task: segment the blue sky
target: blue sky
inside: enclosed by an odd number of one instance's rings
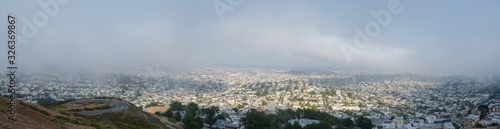
[[[491,0],[477,1],[454,0],[434,1],[401,0],[397,1],[386,0],[370,1],[338,1],[334,0],[308,1],[291,0],[285,1],[241,0],[239,4],[232,5],[226,0],[172,1],[103,0],[74,0],[60,3],[56,0],[43,0],[39,1],[2,1],[0,13],[4,19],[8,13],[17,15],[21,27],[25,24],[21,19],[26,18],[28,22],[33,22],[33,17],[37,12],[46,13],[38,2],[46,3],[56,1],[59,9],[53,17],[49,17],[45,25],[37,27],[37,33],[26,42],[19,44],[19,56],[20,65],[74,65],[97,66],[142,66],[154,64],[211,64],[224,63],[290,66],[363,69],[402,72],[455,73],[499,73],[500,59],[500,1]],[[377,35],[369,38],[370,42],[363,45],[356,45],[355,37],[359,34],[353,29],[357,27],[365,32],[365,25],[371,22],[378,24],[380,28]],[[391,13],[389,22],[385,27],[371,14],[390,9],[389,5],[394,2],[399,3],[400,12],[396,14]],[[219,16],[213,3],[219,1],[233,10],[222,13],[223,21]],[[6,20],[0,20],[0,30],[6,30]],[[349,50],[358,51],[349,55],[345,50],[346,45]],[[0,35],[6,35],[5,31],[0,31]],[[21,37],[23,29],[19,28]]]

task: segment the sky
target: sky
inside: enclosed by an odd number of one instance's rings
[[[189,1],[157,0],[142,1],[136,0],[34,0],[30,1],[0,1],[0,34],[7,35],[7,15],[16,16],[17,31],[16,57],[18,65],[23,67],[52,65],[57,66],[110,67],[142,67],[158,64],[163,66],[178,65],[234,64],[310,68],[355,69],[398,72],[447,73],[456,74],[477,74],[500,73],[500,8],[500,1],[492,0],[477,1],[455,0],[432,1],[428,0],[392,0],[358,1],[322,0],[309,1],[295,0],[268,1],[264,0],[193,0]],[[3,55],[0,66],[7,66],[7,55]],[[7,49],[4,45],[0,53],[7,53]],[[8,41],[5,36],[0,41]]]

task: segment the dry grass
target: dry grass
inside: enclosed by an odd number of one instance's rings
[[[153,107],[149,107],[145,109],[146,111],[147,112],[153,114],[155,114],[153,113],[160,111],[158,112],[163,112],[169,109],[169,106],[151,106]]]

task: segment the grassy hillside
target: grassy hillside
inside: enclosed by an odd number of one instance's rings
[[[157,118],[151,114],[144,112],[133,104],[128,109],[116,112],[93,116],[82,116],[74,114],[72,109],[64,104],[69,101],[54,103],[42,106],[43,105],[24,103],[17,100],[17,121],[8,120],[7,104],[0,105],[0,128],[13,129],[21,128],[26,129],[30,129],[34,128],[41,129],[90,129],[94,128],[99,129],[147,129],[147,128],[154,129],[165,129],[168,127]],[[0,97],[0,103],[7,103],[11,99]],[[95,103],[90,107],[95,108]],[[79,108],[91,108],[83,106]]]
[[[134,106],[132,106],[128,109],[123,111],[94,116],[81,116],[87,119],[89,121],[96,123],[98,123],[98,125],[104,125],[100,127],[111,128],[116,128],[123,129],[121,128],[134,129],[142,129],[146,128],[157,129],[162,129],[167,127],[157,118],[150,114],[144,112],[140,109]]]

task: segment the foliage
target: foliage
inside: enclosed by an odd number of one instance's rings
[[[361,128],[362,129],[371,129],[373,126],[374,128],[374,126],[371,121],[371,120],[363,116],[362,116],[360,117],[356,120],[356,122],[357,126]]]
[[[126,110],[121,111],[117,112],[107,113],[95,116],[85,116],[77,115],[81,118],[71,118],[63,116],[56,116],[57,121],[61,122],[74,124],[79,125],[90,126],[99,129],[103,129],[126,128],[134,129],[147,128],[165,128],[165,126],[160,120],[153,116],[146,114],[140,109],[134,106],[132,106]]]
[[[253,109],[246,114],[246,117],[242,119],[246,128],[253,129],[268,128],[272,127],[271,126],[269,121],[270,117],[268,117],[262,112],[258,112],[257,110]]]
[[[133,129],[148,128],[162,128],[165,126],[164,125],[160,120],[153,116],[149,115],[145,115],[145,113],[140,109],[136,107],[131,107],[128,109],[123,111],[117,112],[108,113],[97,116],[93,116],[87,117],[89,119],[93,121],[97,125],[101,124],[102,125],[113,125],[117,127],[115,128],[129,128]]]
[[[66,115],[70,115],[70,114],[64,111],[59,111],[61,114]]]
[[[328,123],[324,122],[321,122],[319,123],[306,125],[304,128],[305,129],[331,129],[331,127]]]
[[[292,129],[302,129],[301,124],[300,126],[298,122],[294,122],[294,125],[293,123]]]
[[[489,107],[486,105],[480,105],[479,107],[478,105],[478,110],[482,111],[481,112],[480,117],[480,119],[483,119],[489,111]]]
[[[484,128],[485,126],[479,123],[478,123],[473,126],[476,128]]]
[[[354,128],[354,122],[350,119],[340,119],[331,115],[328,113],[315,110],[311,109],[300,109],[295,110],[290,109],[282,110],[276,110],[276,114],[266,114],[263,112],[259,112],[255,109],[250,109],[250,111],[246,113],[246,117],[242,118],[241,121],[246,128],[267,129],[287,128],[298,129],[302,129],[302,128],[297,122],[292,124],[288,122],[291,119],[308,119],[319,120],[321,123],[306,125],[304,129],[316,129],[331,128],[331,125],[337,125],[337,129]],[[171,118],[173,117],[175,120],[184,122],[185,128],[199,128],[203,127],[203,123],[206,123],[210,125],[214,124],[218,119],[226,120],[225,114],[216,114],[219,112],[219,108],[213,107],[199,109],[198,104],[194,103],[188,103],[188,105],[182,105],[179,101],[175,101],[170,104],[170,109],[164,112],[158,112],[154,114],[165,116]],[[370,129],[374,126],[368,118],[362,117],[356,120],[358,126],[364,129]],[[180,111],[186,111],[186,115],[182,119],[181,116]],[[205,116],[205,119],[201,119],[200,116]]]
[[[174,116],[174,119],[178,121],[181,121],[181,116],[180,111],[177,111]]]
[[[338,125],[334,128],[337,129],[348,129],[342,125]]]
[[[67,106],[63,104],[50,104],[52,105],[47,105],[44,107],[51,109],[68,108],[67,107]]]
[[[37,111],[47,116],[51,116],[50,115],[47,111],[40,109],[37,107],[36,106],[27,104],[21,101],[20,100],[20,104],[24,106],[28,107],[33,110]]]
[[[206,118],[205,123],[207,123],[211,125],[215,123],[216,119],[217,120],[215,116],[216,112],[216,108],[215,107],[211,107],[209,108],[205,108],[201,109],[202,114],[206,115]],[[221,115],[222,119],[225,119],[222,117]]]
[[[73,119],[58,115],[57,117],[56,115],[56,119],[58,119],[62,121],[63,122],[75,124],[80,125],[86,125],[87,123],[85,122]]]
[[[75,112],[78,111],[82,111],[82,109],[72,109],[70,110]]]
[[[199,129],[203,127],[203,124],[200,118],[198,117],[193,117],[195,116],[190,113],[188,113],[184,116],[186,117],[181,121],[184,123],[186,129]]]
[[[181,111],[185,108],[184,107],[181,102],[177,101],[173,101],[169,106],[170,106],[170,110],[171,109],[174,111]]]
[[[174,118],[174,114],[172,110],[173,109],[168,109],[167,111],[163,112],[159,112],[159,111],[154,113],[154,114],[162,116],[169,118]]]
[[[47,98],[49,97],[45,98],[42,98],[36,99],[38,104],[43,105],[57,102],[58,101],[51,98]]]
[[[340,127],[347,128],[352,128],[354,125],[352,120],[348,119],[340,119],[333,116],[325,112],[315,110],[307,109],[298,109],[294,111],[290,109],[282,110],[277,110],[277,114],[273,115],[267,115],[262,112],[258,112],[254,109],[251,109],[251,111],[247,113],[245,118],[242,119],[245,126],[249,128],[298,128],[297,125],[289,123],[288,120],[293,119],[312,119],[321,121],[317,124],[311,125],[306,128],[330,128],[331,125],[343,125]],[[368,118],[367,121],[371,122]]]
[[[148,104],[144,107],[146,108],[154,106],[160,106],[161,104],[157,102],[152,102]]]
[[[171,118],[175,117],[174,116],[174,115],[171,109],[168,109],[168,110],[164,112],[164,116]]]
[[[344,126],[342,127],[353,127],[354,125],[353,121],[350,119],[343,119],[341,124],[339,124]]]
[[[191,102],[189,103],[188,103],[187,107],[186,105],[184,111],[188,112],[186,113],[191,115],[194,116],[197,114],[197,113],[199,109],[198,106],[198,104]]]
[[[94,107],[95,110],[108,109],[113,108],[113,106],[108,104],[105,105],[96,107]]]

